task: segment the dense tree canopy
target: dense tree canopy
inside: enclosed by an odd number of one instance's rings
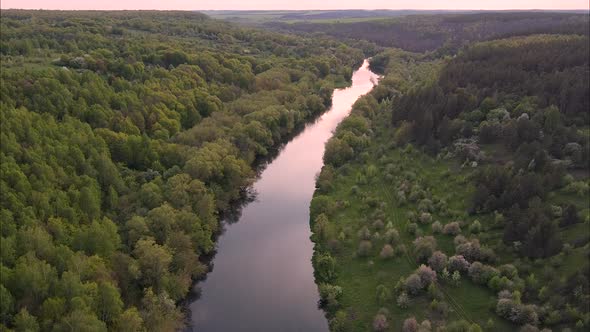
[[[241,190],[252,180],[255,161],[280,144],[300,126],[325,110],[330,103],[332,86],[345,84],[362,60],[361,52],[334,41],[305,38],[241,28],[189,12],[58,12],[3,10],[1,25],[1,220],[2,252],[0,289],[1,299],[1,325],[19,330],[140,331],[169,331],[179,327],[182,314],[176,305],[189,291],[192,281],[208,271],[198,258],[213,251],[213,235],[219,228],[218,212],[240,197]]]

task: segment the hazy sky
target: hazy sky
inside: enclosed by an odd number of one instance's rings
[[[223,9],[588,9],[589,4],[588,0],[490,0],[484,1],[462,0],[318,0],[173,0],[42,0],[0,0],[0,8],[53,9],[127,9],[198,10]]]

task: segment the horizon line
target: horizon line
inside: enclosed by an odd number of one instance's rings
[[[546,8],[517,8],[495,9],[463,9],[459,8],[453,9],[439,9],[435,8],[429,9],[418,9],[406,8],[400,9],[378,8],[373,9],[359,8],[318,9],[314,8],[304,9],[57,9],[35,8],[0,8],[2,10],[28,10],[51,11],[160,11],[164,12],[169,11],[180,11],[184,12],[203,11],[240,11],[244,12],[251,11],[487,11],[491,12],[506,11],[590,11],[590,8],[566,8],[562,9]]]

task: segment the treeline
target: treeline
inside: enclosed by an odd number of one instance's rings
[[[589,19],[587,14],[566,13],[502,12],[492,12],[490,13],[423,15],[411,15],[387,19],[366,20],[359,22],[324,22],[320,23],[308,22],[298,22],[290,23],[274,22],[266,23],[265,26],[301,33],[320,33],[343,39],[350,39],[370,41],[384,47],[394,47],[414,52],[437,51],[441,54],[453,53],[464,45],[477,41],[482,41],[519,35],[544,34],[573,34],[588,35],[589,27]]]
[[[188,294],[192,281],[208,272],[198,258],[213,251],[212,237],[219,228],[218,212],[240,197],[242,189],[252,180],[254,160],[265,155],[304,123],[324,111],[330,103],[333,86],[349,81],[353,68],[362,62],[363,53],[335,41],[311,39],[241,28],[194,13],[178,12],[59,12],[2,10],[0,43],[1,47],[1,226],[0,317],[2,329],[21,331],[61,330],[100,331],[169,331],[182,327],[182,313],[176,304]]]

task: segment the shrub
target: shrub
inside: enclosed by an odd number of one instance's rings
[[[386,331],[389,327],[388,320],[387,322],[387,317],[383,314],[378,314],[374,317],[372,326],[374,331]]]
[[[399,307],[403,309],[407,308],[409,304],[409,298],[406,292],[402,292],[398,297],[396,302]]]
[[[405,280],[404,285],[405,290],[410,294],[416,294],[421,290],[422,290],[423,286],[421,278],[417,274],[413,273]]]
[[[479,262],[475,262],[470,265],[468,270],[468,274],[474,283],[484,285],[488,283],[494,276],[498,276],[499,274],[498,270],[491,266],[483,264]]]
[[[372,227],[375,229],[379,230],[383,228],[384,226],[384,224],[382,220],[375,220],[377,221],[373,222]]]
[[[329,221],[327,217],[324,213],[320,213],[315,219],[313,228],[314,232],[319,238],[320,239],[325,239],[327,236],[329,225]]]
[[[371,250],[372,250],[372,244],[370,241],[364,240],[360,242],[358,250],[358,255],[361,257],[365,257],[369,255]]]
[[[467,271],[470,265],[470,263],[461,255],[454,255],[456,256],[451,256],[448,261],[448,269],[453,272],[456,271],[462,273]]]
[[[443,234],[449,235],[453,235],[454,236],[460,233],[462,231],[458,222],[452,222],[447,224],[446,224],[443,229]]]
[[[336,261],[330,254],[326,253],[324,254],[319,254],[315,255],[313,260],[315,272],[318,279],[322,282],[327,282],[331,281],[336,277],[336,273],[335,269],[336,265]]]
[[[335,311],[339,306],[339,301],[343,293],[342,287],[324,283],[323,283],[318,286],[319,290],[320,300],[320,304],[324,307],[329,311]]]
[[[389,244],[385,244],[382,249],[380,253],[380,257],[384,259],[386,259],[390,258],[394,256],[394,251],[393,247]]]
[[[422,212],[423,213],[433,212],[434,210],[434,206],[433,202],[429,199],[425,198],[420,201],[418,205],[418,211]]]
[[[429,285],[437,280],[437,276],[436,272],[429,267],[425,265],[421,265],[416,271],[416,273],[420,278],[423,287],[425,287]]]
[[[481,227],[482,229],[481,223],[478,221],[480,220],[475,220],[469,227],[469,231],[472,233],[476,234],[481,232]]]
[[[442,252],[440,251],[435,251],[432,255],[428,260],[428,265],[434,270],[438,272],[440,272],[444,269],[446,268],[448,260],[447,256]]]
[[[398,243],[399,241],[399,234],[397,230],[393,228],[391,228],[387,230],[384,235],[384,240],[388,243],[394,245]]]
[[[390,301],[391,299],[391,292],[389,288],[388,288],[384,285],[378,285],[376,290],[376,294],[377,302],[382,305],[383,305]]]
[[[381,236],[379,232],[376,232],[372,235],[371,240],[376,242],[377,241],[381,240]]]
[[[459,271],[454,271],[451,278],[453,285],[458,286],[460,282],[461,278]]]
[[[422,212],[419,217],[419,219],[420,223],[424,224],[428,224],[432,222],[432,216],[430,213],[426,212]]]
[[[456,246],[456,253],[462,255],[469,261],[492,261],[496,258],[494,252],[490,249],[481,247],[479,240],[475,239],[470,239],[472,240],[464,242]]]
[[[418,330],[418,324],[417,320],[413,317],[412,317],[404,320],[403,326],[402,329],[403,332],[417,332]]]
[[[412,235],[416,235],[418,229],[418,225],[415,223],[409,223],[407,227],[407,232]]]
[[[443,228],[441,223],[438,221],[436,221],[431,225],[433,234],[437,234],[441,233]]]
[[[419,237],[415,239],[413,243],[414,245],[414,251],[416,258],[417,262],[425,262],[433,253],[436,249],[436,239],[431,236],[426,236],[424,237]]]
[[[564,209],[562,219],[560,223],[560,226],[567,226],[575,224],[580,222],[581,218],[579,217],[577,209],[575,205],[570,204]]]
[[[358,235],[361,240],[369,240],[371,237],[371,233],[367,226],[363,226],[361,229],[360,231],[359,229]]]

